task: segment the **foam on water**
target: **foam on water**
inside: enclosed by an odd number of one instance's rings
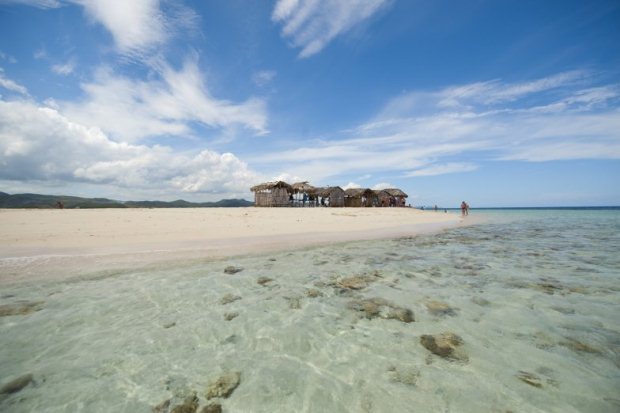
[[[620,211],[504,211],[487,213],[490,223],[412,238],[354,243],[196,264],[111,274],[70,281],[19,285],[2,289],[0,306],[39,303],[35,310],[0,317],[0,385],[30,372],[35,380],[19,392],[0,395],[0,410],[10,412],[44,411],[49,412],[145,412],[166,399],[178,400],[195,390],[204,406],[207,384],[225,372],[240,371],[241,383],[229,398],[220,400],[226,412],[404,412],[409,411],[496,412],[616,412],[620,410],[620,253]],[[420,342],[420,335],[452,332],[463,338],[463,359],[445,359],[428,351]],[[415,312],[415,322],[409,323],[355,310],[351,303],[377,297]],[[366,288],[344,289],[338,280],[360,275]],[[232,275],[223,271],[228,265],[244,269]]]

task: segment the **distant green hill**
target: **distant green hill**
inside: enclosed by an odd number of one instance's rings
[[[182,200],[178,200],[170,202],[160,201],[128,201],[124,202],[105,198],[86,198],[60,195],[22,194],[17,194],[11,195],[0,191],[0,208],[55,208],[58,201],[62,202],[65,208],[69,209],[80,208],[184,208],[207,207],[242,207],[253,206],[255,203],[242,199],[226,199],[215,202],[211,202],[195,203]]]

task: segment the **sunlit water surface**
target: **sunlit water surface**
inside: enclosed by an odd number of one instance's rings
[[[10,287],[0,291],[0,306],[36,303],[36,311],[0,317],[0,385],[29,373],[34,380],[19,391],[0,395],[0,412],[148,412],[165,400],[173,399],[170,407],[195,391],[203,408],[208,384],[225,372],[241,372],[241,382],[229,397],[216,400],[228,412],[620,412],[620,210],[472,211],[488,218],[487,223],[411,238],[355,243],[215,261],[144,271],[109,274],[77,280]],[[420,342],[421,335],[448,332],[461,336],[460,358],[443,358],[428,351]],[[414,323],[386,318],[385,307],[378,315],[359,311],[359,303],[368,298],[384,298],[391,306],[411,309],[415,315]],[[343,288],[342,280],[358,275],[363,281],[358,289]],[[223,272],[230,265],[243,270],[233,274]]]

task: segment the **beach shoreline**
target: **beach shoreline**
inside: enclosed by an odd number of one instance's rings
[[[126,209],[38,210],[0,210],[0,285],[41,281],[57,281],[92,274],[144,268],[219,259],[230,257],[266,253],[348,242],[405,237],[435,232],[469,223],[458,215],[404,208],[251,208]]]

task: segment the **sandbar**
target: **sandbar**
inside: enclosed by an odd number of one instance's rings
[[[410,208],[248,208],[85,209],[46,210],[34,209],[0,209],[0,284],[65,278],[90,273],[165,264],[171,262],[212,259],[353,241],[394,238],[436,231],[462,224],[463,219],[454,213],[423,211]]]

